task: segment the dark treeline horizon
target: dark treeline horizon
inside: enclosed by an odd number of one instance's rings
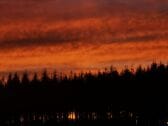
[[[153,62],[152,64],[146,67],[142,67],[140,64],[137,68],[125,66],[125,68],[124,68],[119,71],[118,69],[111,65],[109,68],[107,67],[104,68],[104,70],[97,70],[97,72],[93,72],[90,70],[89,70],[85,72],[75,72],[71,70],[68,75],[63,72],[59,72],[56,70],[55,70],[52,72],[48,72],[48,70],[46,69],[44,69],[40,72],[31,72],[31,73],[26,70],[23,72],[8,72],[6,75],[6,76],[1,75],[0,84],[1,85],[8,85],[8,82],[17,79],[19,83],[18,84],[24,83],[25,79],[31,83],[32,80],[33,82],[33,79],[37,79],[40,82],[42,82],[43,78],[49,79],[51,81],[55,79],[57,79],[57,83],[61,82],[63,79],[72,80],[76,78],[81,78],[82,76],[83,80],[87,75],[91,75],[92,76],[97,77],[102,74],[109,74],[115,72],[119,75],[117,76],[121,76],[127,72],[131,72],[129,73],[133,75],[131,76],[136,76],[137,72],[142,71],[140,72],[145,72],[150,71],[151,67],[155,66],[156,67],[165,67],[165,70],[168,66],[167,64],[159,63],[160,64]]]
[[[7,81],[5,85],[1,81],[0,88],[0,117],[6,118],[14,114],[31,113],[36,112],[40,113],[45,112],[67,112],[71,111],[84,112],[98,112],[102,114],[108,112],[112,112],[114,119],[119,117],[121,111],[131,112],[138,116],[140,120],[149,120],[153,123],[157,123],[158,120],[163,119],[168,116],[168,91],[167,87],[168,83],[168,65],[160,63],[161,64],[153,63],[149,66],[151,67],[143,68],[140,66],[135,70],[126,68],[120,73],[112,67],[96,74],[92,74],[91,72],[78,74],[72,74],[68,77],[69,76],[60,75],[58,78],[57,72],[53,74],[52,78],[48,77],[47,71],[44,71],[41,78],[39,80],[37,73],[33,76],[32,80],[29,80],[28,73],[24,73],[21,80],[17,74],[9,74]]]

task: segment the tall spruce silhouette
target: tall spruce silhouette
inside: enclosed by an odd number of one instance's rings
[[[30,83],[29,79],[28,74],[27,72],[24,72],[21,80],[22,85],[28,86]]]

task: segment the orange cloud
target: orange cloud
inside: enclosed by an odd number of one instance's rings
[[[53,69],[57,69],[60,71],[68,71],[72,70],[76,71],[101,69],[109,66],[113,64],[119,68],[123,67],[125,64],[130,65],[134,64],[137,65],[142,64],[146,65],[154,61],[161,61],[165,63],[168,61],[168,43],[167,6],[168,2],[164,1],[162,2],[158,0],[144,0],[140,1],[136,0],[77,0],[72,0],[68,1],[62,0],[43,0],[39,2],[32,0],[27,1],[19,0],[16,2],[8,0],[0,0],[0,13],[1,17],[0,28],[0,71],[5,72],[23,70],[39,70],[44,68]]]
[[[54,46],[28,47],[12,49],[11,51],[7,50],[0,52],[1,59],[0,64],[1,71],[6,71],[29,70],[41,70],[45,68],[50,69],[57,69],[58,71],[69,72],[70,70],[77,71],[101,69],[105,67],[109,67],[111,64],[121,69],[125,65],[134,65],[136,66],[140,64],[146,65],[154,61],[161,61],[166,63],[168,58],[168,45],[166,41],[158,41],[154,42],[145,42],[135,43],[129,42],[125,43],[97,44],[98,45],[92,44],[83,44],[77,48],[75,48],[71,45],[66,44]]]

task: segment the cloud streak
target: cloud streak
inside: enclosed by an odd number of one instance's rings
[[[84,43],[88,42],[93,44],[98,43],[129,42],[145,42],[155,40],[167,40],[168,32],[166,23],[167,19],[153,18],[152,22],[152,17],[147,19],[141,16],[136,16],[131,18],[123,17],[124,18],[118,17],[92,18],[76,20],[56,22],[40,22],[36,21],[34,24],[34,21],[25,23],[21,22],[14,23],[10,25],[1,25],[0,36],[0,48],[8,48],[28,46],[48,45],[55,44],[70,43],[74,44],[84,42]]]

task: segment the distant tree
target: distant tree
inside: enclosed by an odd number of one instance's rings
[[[157,63],[153,63],[152,62],[151,67],[150,69],[151,73],[155,74],[157,71],[157,67],[158,67]]]
[[[48,84],[50,80],[50,79],[48,75],[46,70],[44,70],[43,74],[42,72],[41,82],[44,84]]]
[[[12,74],[10,72],[7,79],[7,86],[10,86],[8,87],[12,86]]]
[[[141,67],[143,66],[139,66],[136,70],[136,73],[135,74],[138,80],[142,80],[144,76],[145,70]]]
[[[61,82],[63,79],[63,75],[62,71],[59,75],[59,81]]]
[[[73,76],[73,80],[76,81],[78,80],[78,77],[76,73],[74,73]]]
[[[160,63],[158,66],[158,71],[160,74],[164,74],[166,71],[166,66],[164,64]]]
[[[113,73],[111,72],[116,71],[116,68],[112,66],[110,66],[110,73]]]
[[[52,79],[52,83],[55,84],[59,83],[58,82],[57,72],[55,71],[54,71]]]
[[[15,88],[19,86],[20,82],[20,81],[19,77],[17,73],[15,73],[12,79],[12,75],[11,72],[8,76],[8,78],[7,83],[8,87],[13,88]]]
[[[38,85],[39,83],[39,81],[37,73],[34,73],[34,75],[32,81],[31,80],[32,85]]]
[[[68,78],[67,74],[66,76],[65,74],[63,77],[63,80],[61,81],[65,82],[69,81]]]
[[[73,80],[73,71],[70,71],[69,79],[72,80]]]
[[[132,78],[133,74],[128,68],[125,68],[125,69],[122,73],[121,75],[124,80],[130,80]]]
[[[18,75],[19,74],[15,73],[13,79],[12,78],[12,83],[15,85],[19,85],[20,84],[20,80]]]
[[[24,72],[22,77],[21,82],[23,85],[29,85],[30,81],[29,83],[28,73],[26,72]]]
[[[84,78],[84,73],[82,72],[79,73],[79,77],[82,81]]]
[[[110,72],[109,75],[110,73],[110,78],[114,80],[118,79],[119,75],[119,74],[115,67],[111,66],[110,68]]]

